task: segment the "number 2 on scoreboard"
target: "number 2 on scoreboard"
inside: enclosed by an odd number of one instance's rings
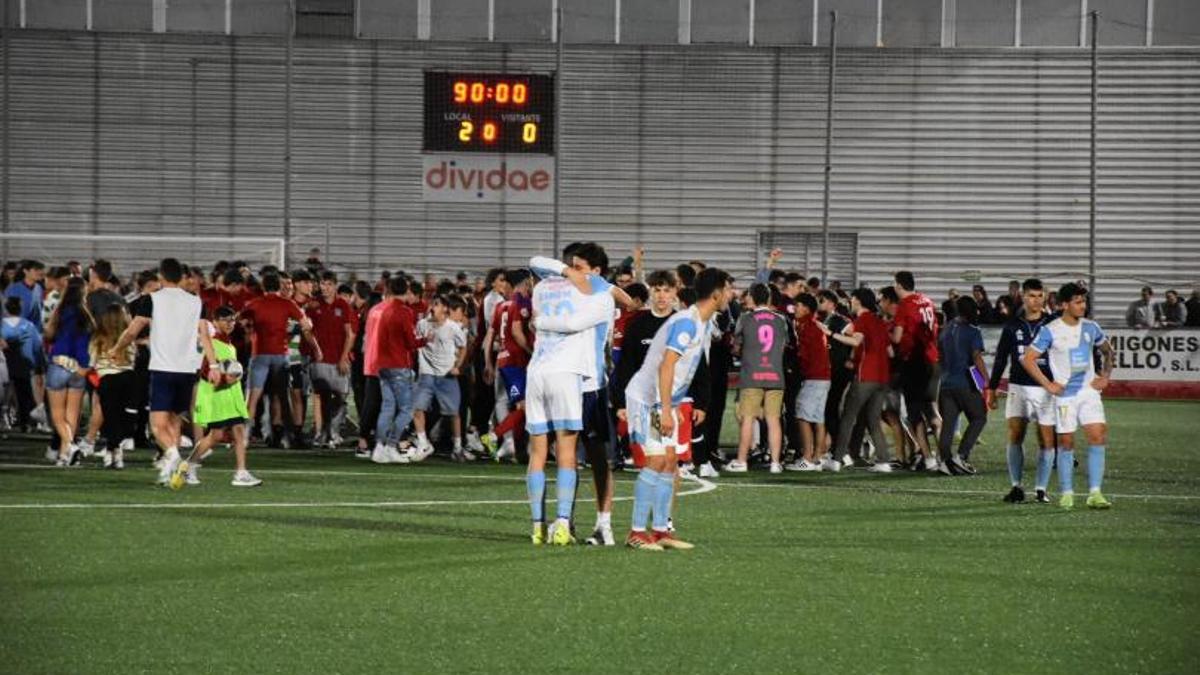
[[[461,122],[458,136],[461,142],[468,143],[472,140],[472,136],[474,131],[474,124],[470,121],[465,120]]]

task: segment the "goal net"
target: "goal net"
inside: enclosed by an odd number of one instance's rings
[[[198,266],[208,271],[218,261],[245,261],[254,271],[267,263],[282,267],[286,243],[284,239],[266,238],[109,235],[85,235],[22,233],[0,233],[0,250],[4,260],[15,261],[30,259],[41,261],[48,267],[65,265],[71,261],[77,261],[86,267],[92,260],[105,259],[111,262],[118,276],[126,280],[139,271],[156,267],[161,258],[173,257],[188,265]]]

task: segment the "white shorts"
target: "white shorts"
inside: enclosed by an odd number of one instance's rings
[[[680,446],[678,438],[681,427],[679,412],[679,406],[673,406],[672,410],[675,420],[674,428],[671,435],[664,438],[652,422],[652,418],[660,407],[643,403],[634,399],[627,399],[626,413],[629,427],[630,441],[640,445],[645,456],[665,456],[667,447],[676,448]]]
[[[1005,408],[1005,419],[1019,418],[1036,422],[1042,426],[1054,426],[1056,422],[1056,413],[1052,395],[1041,386],[1015,385],[1010,383],[1008,389]]]
[[[824,424],[826,405],[831,386],[830,380],[805,380],[802,384],[800,390],[797,394],[794,407],[794,416],[798,419],[815,424]]]
[[[583,430],[582,399],[582,377],[576,374],[559,372],[545,372],[530,370],[527,375],[525,398],[526,431],[532,435],[542,435],[557,431],[579,431]]]
[[[1080,426],[1106,423],[1101,394],[1089,385],[1073,397],[1066,398],[1060,397],[1052,397],[1056,416],[1056,430],[1058,434],[1073,434]]]

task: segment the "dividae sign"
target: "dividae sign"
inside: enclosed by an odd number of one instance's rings
[[[422,188],[423,200],[427,202],[545,204],[553,204],[555,161],[552,156],[506,155],[425,154],[423,158]]]

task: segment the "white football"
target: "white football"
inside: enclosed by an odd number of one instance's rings
[[[222,374],[235,378],[240,378],[243,374],[243,367],[239,361],[231,359],[220,361],[220,369]]]

